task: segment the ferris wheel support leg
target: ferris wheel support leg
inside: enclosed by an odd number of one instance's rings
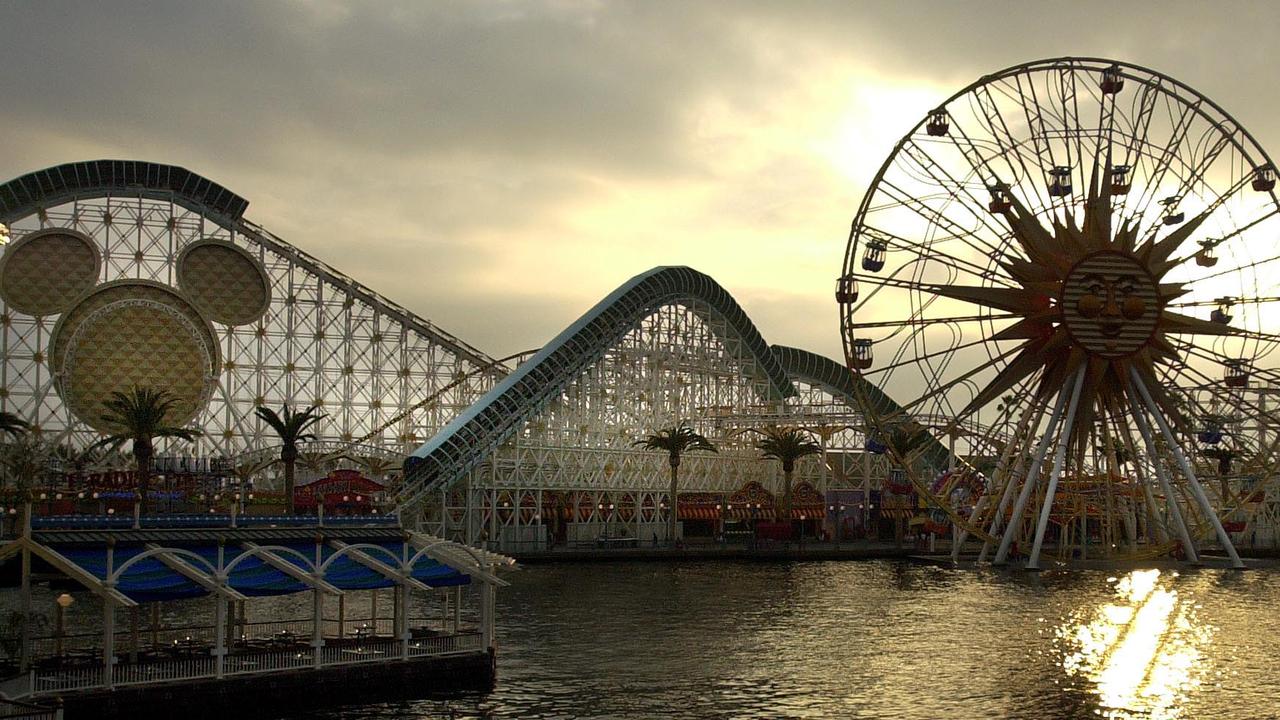
[[[1011,543],[1021,527],[1023,513],[1030,495],[1038,480],[1043,463],[1052,439],[1055,435],[1068,394],[1064,387],[1059,393],[1047,428],[1038,445],[1032,465],[1026,477],[1014,506],[1009,525],[1002,536],[993,564],[1000,565],[1006,562]]]
[[[1188,481],[1193,494],[1201,508],[1212,524],[1219,541],[1230,558],[1233,568],[1242,569],[1244,565],[1225,530],[1217,513],[1211,505],[1203,489],[1195,476],[1193,469],[1177,442],[1166,420],[1156,407],[1149,392],[1135,368],[1130,367],[1132,380],[1147,407],[1155,418],[1156,422]]]
[[[1162,545],[1168,541],[1168,535],[1164,524],[1155,516],[1156,504],[1150,482],[1143,471],[1142,465],[1136,461],[1139,456],[1130,433],[1126,431],[1121,433],[1129,455],[1133,460],[1134,474],[1140,486],[1143,496],[1145,514],[1143,518],[1147,531],[1147,541]]]
[[[1199,557],[1188,531],[1171,484],[1160,461],[1152,436],[1150,427],[1142,408],[1135,406],[1132,410],[1139,432],[1143,438],[1148,457],[1166,499],[1166,504],[1188,560],[1195,564],[1199,564]]]
[[[956,524],[953,524],[952,546],[952,550],[951,554],[953,562],[958,562],[961,548],[968,537],[968,531]],[[985,508],[989,500],[989,495],[983,494],[974,505],[968,521],[972,522],[979,517],[981,513]]]
[[[985,562],[990,552],[993,539],[999,530],[1001,520],[1012,498],[1015,485],[1013,479],[1022,475],[1025,471],[1024,462],[1020,457],[1010,469],[1010,463],[1018,438],[1022,437],[1039,406],[1039,402],[1034,402],[1025,409],[1018,423],[1017,428],[1004,450],[998,463],[991,485],[992,489],[1003,487],[1000,500],[988,531],[988,538],[984,541],[977,560],[980,563]],[[971,520],[978,517],[990,498],[990,493],[985,493],[975,507]],[[968,532],[963,532],[958,543],[963,544]]]
[[[953,562],[958,562],[961,548],[968,537],[968,532],[957,524],[953,524],[952,543],[951,557]],[[969,518],[970,522],[977,518],[985,507],[988,501],[988,495],[983,494],[974,505]]]
[[[1013,479],[1021,475],[1023,471],[1020,463],[1017,471],[1007,475],[1000,501],[989,528],[988,534],[992,539],[985,540],[978,557],[978,563],[985,562],[990,552],[993,539],[999,531],[1001,518],[1008,507],[1013,495],[1013,490],[1016,484]]]
[[[1085,376],[1085,366],[1077,370],[1065,421],[1059,434],[1054,461],[1036,529],[1033,546],[1026,568],[1032,570],[1040,570],[1039,559],[1044,537],[1050,518],[1054,498],[1072,433],[1072,429]]]

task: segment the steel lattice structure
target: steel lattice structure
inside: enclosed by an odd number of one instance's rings
[[[180,327],[207,328],[217,342],[201,358],[212,358],[207,395],[189,423],[206,433],[192,446],[171,446],[161,453],[222,458],[252,474],[278,456],[277,439],[252,414],[257,405],[320,405],[330,416],[316,428],[320,438],[300,449],[299,475],[303,480],[352,459],[391,475],[408,452],[429,438],[407,461],[407,480],[396,490],[400,510],[472,541],[485,531],[516,540],[540,525],[546,492],[576,506],[612,510],[577,515],[583,536],[599,532],[600,523],[629,524],[635,534],[662,524],[674,501],[666,495],[665,459],[632,446],[635,440],[664,425],[686,419],[719,443],[721,454],[687,458],[681,491],[727,495],[755,484],[777,494],[782,479],[778,463],[762,461],[743,430],[771,425],[806,426],[821,440],[826,453],[800,462],[794,480],[818,491],[860,488],[865,498],[891,471],[883,455],[867,452],[861,416],[852,406],[858,381],[839,363],[795,348],[771,347],[724,287],[690,268],[656,268],[623,285],[515,370],[425,321],[243,218],[247,201],[181,168],[141,163],[103,161],[50,168],[0,185],[0,220],[10,227],[14,240],[0,269],[0,288],[30,312],[5,304],[0,407],[32,421],[48,438],[80,446],[94,442],[99,432],[69,409],[62,394],[75,391],[69,360],[52,368],[50,349],[68,356],[78,337],[59,326],[71,318],[142,309],[141,319],[198,315],[204,318]],[[57,302],[28,297],[7,280],[50,264],[40,248],[84,253],[93,276]],[[214,307],[207,299],[225,293],[238,267],[245,283],[262,277],[261,312]],[[203,250],[228,263],[203,281],[189,260]],[[124,294],[123,300],[84,305],[104,287]],[[941,468],[949,463],[946,448],[936,443],[930,455]],[[874,387],[864,387],[887,407],[897,407]]]
[[[824,455],[800,462],[794,480],[822,493],[839,488],[861,488],[864,496],[889,473],[883,456],[867,452],[861,415],[854,410],[853,391],[858,382],[840,363],[801,350],[767,345],[727,292],[710,278],[687,268],[659,268],[632,279],[594,307],[412,456],[400,497],[406,507],[422,508],[429,526],[473,542],[484,535],[500,543],[537,541],[552,512],[568,514],[578,539],[593,537],[605,527],[626,527],[633,537],[665,536],[665,521],[671,509],[665,457],[635,447],[635,441],[658,429],[686,420],[718,446],[718,454],[690,454],[682,461],[680,491],[728,496],[754,483],[775,494],[781,491],[781,470],[776,462],[763,462],[745,430],[773,425],[808,428],[822,442]],[[947,449],[935,443],[931,456],[942,470],[948,464]],[[865,388],[888,406],[897,407],[875,388]]]
[[[256,405],[320,405],[329,417],[316,427],[321,447],[345,446],[350,453],[397,457],[429,437],[491,387],[509,369],[487,355],[242,217],[248,201],[182,168],[143,162],[97,161],[58,166],[26,175],[0,186],[0,221],[9,226],[14,248],[39,231],[72,231],[90,240],[102,259],[93,283],[142,280],[191,293],[198,282],[178,277],[185,251],[197,243],[232,244],[261,265],[270,301],[256,321],[237,325],[210,322],[216,335],[218,364],[208,401],[192,422],[205,433],[194,446],[162,448],[161,453],[234,459],[256,451],[269,455],[277,439],[252,414]],[[49,340],[59,321],[58,312],[35,317],[5,303],[0,309],[4,330],[0,356],[0,407],[27,419],[47,437],[81,447],[95,441],[97,433],[68,410],[59,393],[49,358]]]

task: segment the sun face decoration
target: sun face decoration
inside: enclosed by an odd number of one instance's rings
[[[1006,189],[1002,195],[1011,201],[1001,214],[1025,256],[1000,263],[1008,276],[1022,287],[983,287],[944,285],[933,288],[938,295],[974,303],[1014,315],[1016,320],[993,337],[997,340],[1024,340],[1006,366],[973,399],[959,416],[969,415],[1037,371],[1041,373],[1036,395],[1041,399],[1059,391],[1082,365],[1086,373],[1075,427],[1088,427],[1098,413],[1120,410],[1128,392],[1130,369],[1135,368],[1168,417],[1180,422],[1179,408],[1162,390],[1156,374],[1159,364],[1177,359],[1179,352],[1168,334],[1236,335],[1237,329],[1172,312],[1168,303],[1186,292],[1181,284],[1161,282],[1166,274],[1189,258],[1172,257],[1212,211],[1208,210],[1159,239],[1154,232],[1139,240],[1140,228],[1125,222],[1112,229],[1111,175],[1095,168],[1080,225],[1072,213],[1055,214],[1048,228]]]
[[[1119,358],[1131,355],[1145,346],[1157,328],[1161,302],[1157,284],[1136,258],[1116,252],[1106,251],[1085,257],[1067,273],[1059,301],[1066,329],[1074,341],[1086,350],[1102,357]]]

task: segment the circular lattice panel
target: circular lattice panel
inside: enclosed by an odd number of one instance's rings
[[[165,423],[177,426],[191,421],[207,401],[213,389],[219,365],[218,347],[211,327],[196,308],[167,286],[146,281],[120,281],[100,286],[65,313],[56,326],[51,339],[51,364],[62,399],[76,416],[97,430],[113,430],[102,423],[103,403],[115,391],[128,391],[132,386],[152,388],[168,392],[175,402]]]
[[[264,314],[270,302],[269,280],[261,264],[246,251],[232,244],[215,240],[201,240],[186,246],[177,262],[177,283],[190,300],[210,319],[230,325],[241,325],[253,322]]]
[[[63,312],[82,294],[94,286],[101,270],[101,256],[96,244],[91,238],[73,230],[58,228],[37,231],[27,235],[11,245],[0,261],[0,295],[11,308],[33,316],[44,316]]]

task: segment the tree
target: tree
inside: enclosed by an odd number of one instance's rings
[[[317,412],[319,407],[314,405],[301,412],[294,412],[286,403],[279,414],[267,407],[257,407],[255,411],[258,417],[272,428],[280,438],[282,446],[280,459],[284,466],[286,513],[292,515],[295,511],[294,498],[295,476],[295,465],[298,458],[298,443],[316,440],[316,436],[307,430],[328,416]]]
[[[708,451],[714,453],[718,452],[715,446],[705,437],[697,432],[684,421],[673,427],[660,430],[632,444],[647,449],[667,452],[670,469],[670,490],[669,497],[671,505],[668,515],[668,541],[675,541],[677,514],[678,473],[682,455],[686,452],[698,450]]]
[[[12,437],[16,437],[29,431],[30,427],[29,423],[12,413],[5,411],[0,411],[0,433],[8,435]]]
[[[763,453],[761,457],[781,460],[784,476],[784,487],[782,509],[782,515],[790,523],[791,513],[792,474],[798,460],[810,455],[823,453],[823,447],[813,440],[811,431],[790,427],[769,426],[762,430],[752,430],[760,436],[754,446]]]
[[[95,447],[105,446],[115,450],[128,441],[132,441],[132,451],[137,471],[137,487],[141,512],[146,513],[148,509],[150,481],[154,457],[154,439],[170,437],[190,442],[201,434],[199,430],[174,426],[166,424],[169,413],[176,401],[167,391],[133,386],[129,392],[113,391],[111,398],[103,402],[107,412],[100,415],[100,420],[116,431],[97,443]]]

